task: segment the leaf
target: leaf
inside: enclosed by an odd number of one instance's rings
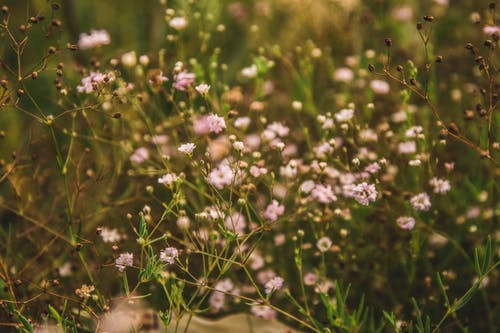
[[[29,332],[31,333],[35,332],[34,331],[33,327],[27,318],[22,315],[21,313],[16,310],[14,310],[15,313],[19,319],[22,323],[24,327],[24,330]]]
[[[51,315],[56,321],[59,325],[60,324],[62,323],[62,319],[60,315],[54,307],[52,307],[49,303],[48,308]]]
[[[478,281],[474,283],[474,284],[460,299],[456,301],[453,307],[453,312],[456,312],[467,304],[477,291],[479,287],[479,281]]]
[[[485,249],[485,254],[482,265],[481,270],[481,275],[483,275],[487,272],[489,264],[491,257],[492,246],[491,243],[491,238],[492,237],[488,236],[487,243]]]

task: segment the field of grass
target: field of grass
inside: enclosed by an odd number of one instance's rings
[[[244,314],[274,323],[278,321],[303,332],[499,332],[500,322],[500,227],[500,162],[499,3],[458,0],[175,0],[59,0],[0,0],[0,332],[189,332],[186,322]]]

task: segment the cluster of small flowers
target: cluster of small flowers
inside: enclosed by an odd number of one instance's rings
[[[111,40],[109,33],[105,30],[91,30],[89,34],[85,33],[81,33],[79,37],[78,46],[81,50],[96,48],[101,46],[110,44]]]

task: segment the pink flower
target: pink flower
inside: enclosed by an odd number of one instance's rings
[[[263,217],[271,221],[271,222],[275,222],[278,218],[280,216],[284,214],[285,207],[283,205],[279,205],[278,201],[274,200],[272,200],[271,204],[268,205],[266,209],[263,213]]]
[[[208,178],[208,182],[218,189],[220,190],[224,188],[224,186],[230,185],[233,181],[235,177],[235,173],[231,168],[228,161],[224,160],[215,168],[209,173]]]
[[[376,188],[374,184],[368,184],[364,182],[357,185],[352,188],[352,197],[359,203],[366,206],[370,203],[368,202],[372,202],[376,201],[378,192],[377,193]]]
[[[491,34],[496,34],[500,33],[500,26],[484,26],[483,31],[486,34],[493,35]]]
[[[183,71],[173,76],[175,77],[174,78],[174,88],[181,91],[185,91],[187,87],[193,84],[197,76],[193,73],[189,73],[185,71]]]
[[[428,194],[424,192],[423,192],[413,196],[410,200],[410,202],[414,210],[419,211],[427,211],[431,208],[431,203]]]
[[[255,305],[251,307],[251,312],[257,317],[262,318],[268,320],[272,320],[276,318],[276,311],[269,307],[270,306],[262,305]]]
[[[207,118],[207,120],[209,131],[217,134],[223,131],[226,127],[225,121],[224,118],[219,116],[215,114],[210,114]]]
[[[284,279],[278,276],[277,276],[269,280],[265,285],[265,293],[268,295],[275,291],[280,289],[283,287]]]
[[[268,170],[267,169],[263,167],[259,167],[255,165],[252,165],[249,171],[252,176],[256,178],[261,177],[259,176],[267,174]]]
[[[135,163],[139,163],[138,164],[143,162],[149,158],[149,153],[147,149],[143,147],[139,147],[141,148],[136,149],[132,155],[131,154],[130,160]]]
[[[168,247],[166,248],[160,252],[160,260],[168,264],[174,264],[175,262],[175,260],[178,256],[178,249],[177,249],[174,247]]]
[[[311,196],[311,197],[318,201],[319,202],[324,204],[328,204],[337,200],[337,198],[332,189],[330,185],[326,185],[318,184],[312,189]]]
[[[107,82],[110,82],[114,80],[114,76],[110,74],[105,74],[98,72],[90,72],[90,74],[86,77],[84,77],[81,81],[81,85],[77,86],[77,91],[81,93],[85,93],[89,94],[93,92],[94,90],[94,85]]]
[[[104,45],[108,45],[111,41],[109,33],[105,30],[91,30],[89,34],[85,33],[81,33],[79,37],[78,46],[81,50],[95,48]]]
[[[441,179],[434,177],[429,182],[429,183],[433,188],[433,192],[437,194],[444,194],[450,190],[451,186],[449,181],[445,179]]]
[[[121,253],[118,258],[115,259],[115,265],[120,272],[124,272],[123,271],[126,267],[127,266],[132,266],[133,264],[133,253]]]
[[[400,228],[408,230],[410,230],[414,228],[415,224],[416,223],[414,217],[402,216],[396,220],[396,222]]]
[[[184,154],[188,155],[192,154],[196,146],[194,143],[185,143],[178,147],[178,151]]]
[[[370,83],[370,87],[375,94],[388,94],[390,90],[390,86],[389,85],[386,81],[382,80],[372,80]]]

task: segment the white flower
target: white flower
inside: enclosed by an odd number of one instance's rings
[[[342,109],[334,115],[335,118],[337,122],[347,122],[352,119],[354,114],[354,110],[352,109]]]
[[[175,262],[175,260],[178,256],[179,255],[178,251],[179,250],[174,247],[168,247],[166,248],[160,252],[160,260],[168,264],[174,264]]]
[[[189,155],[193,153],[193,152],[196,147],[197,146],[193,143],[185,143],[178,147],[178,151],[184,154],[185,154]]]
[[[158,181],[159,184],[172,185],[178,178],[178,176],[176,174],[172,173],[168,173],[159,178]]]
[[[245,129],[250,125],[251,121],[252,120],[248,117],[238,117],[240,118],[236,118],[234,122],[234,127],[241,129]]]
[[[434,177],[429,182],[429,183],[433,188],[433,192],[437,194],[443,194],[447,192],[451,189],[451,186],[449,181],[445,179],[441,179]]]
[[[419,211],[428,211],[431,206],[431,203],[428,194],[424,192],[423,192],[413,196],[410,200],[410,202],[414,210]]]
[[[400,216],[396,221],[396,222],[400,228],[408,230],[410,230],[414,228],[416,222],[414,218],[412,217],[404,216]]]
[[[137,63],[137,57],[135,51],[130,51],[132,52],[124,53],[121,58],[121,63],[126,67],[134,67]]]
[[[317,241],[316,245],[317,247],[320,252],[327,252],[331,247],[333,243],[332,242],[330,238],[326,236],[324,236]]]
[[[416,142],[414,141],[409,141],[407,142],[400,142],[398,145],[398,150],[400,154],[412,154],[416,152]]]
[[[243,150],[245,147],[243,142],[241,141],[235,141],[233,144],[233,148],[237,151],[243,151]]]
[[[376,95],[377,94],[385,94],[389,93],[390,89],[390,87],[388,83],[386,81],[382,80],[372,80],[370,83],[370,87]]]
[[[121,253],[118,258],[115,259],[115,265],[120,272],[123,272],[126,266],[132,266],[133,264],[133,253]]]
[[[364,182],[357,185],[352,188],[352,197],[359,203],[366,206],[370,203],[368,202],[372,202],[376,201],[378,192],[377,193],[376,188],[374,184],[368,184]]]
[[[186,28],[188,24],[188,22],[186,18],[182,17],[173,17],[169,22],[169,26],[176,30],[182,30]]]
[[[104,30],[91,30],[90,34],[83,33],[79,35],[78,47],[83,50],[88,49],[95,48],[104,45],[108,45],[111,41],[110,36],[108,32]]]
[[[197,92],[198,91],[202,96],[206,96],[208,94],[210,87],[210,85],[203,83],[199,85],[198,84],[195,88]]]
[[[114,243],[119,242],[122,238],[122,237],[116,228],[111,229],[104,227],[100,229],[100,235],[102,239],[105,243]]]
[[[251,65],[251,66],[243,68],[241,72],[242,75],[246,78],[253,78],[257,76],[258,70],[256,65],[254,64]]]
[[[354,77],[354,74],[352,70],[346,67],[342,67],[335,70],[334,75],[334,80],[340,82],[348,83],[352,81]]]

